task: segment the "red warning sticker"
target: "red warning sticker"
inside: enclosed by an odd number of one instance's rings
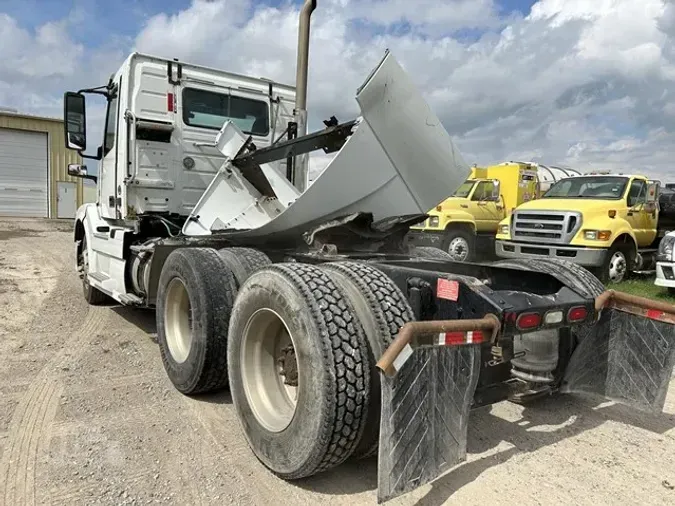
[[[437,297],[443,299],[454,301],[458,300],[459,289],[459,285],[458,281],[439,278],[437,281]]]

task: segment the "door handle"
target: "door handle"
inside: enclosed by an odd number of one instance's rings
[[[468,208],[469,206],[465,204],[461,204],[460,207],[464,208]]]

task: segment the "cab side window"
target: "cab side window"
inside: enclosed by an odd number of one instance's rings
[[[492,195],[494,190],[494,181],[482,181],[477,184],[477,186],[471,198],[472,201],[491,200]]]
[[[115,143],[117,127],[118,97],[116,96],[108,102],[108,108],[106,118],[106,123],[103,150],[103,156],[106,156],[109,151],[114,147]]]
[[[644,181],[640,180],[634,180],[631,185],[627,198],[627,203],[628,207],[634,207],[640,203],[644,203],[646,199],[646,185]]]

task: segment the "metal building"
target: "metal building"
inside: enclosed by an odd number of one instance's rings
[[[83,179],[68,176],[67,167],[69,163],[82,163],[78,154],[65,148],[62,119],[33,116],[0,110],[0,216],[59,218],[73,218],[78,207],[83,201]]]

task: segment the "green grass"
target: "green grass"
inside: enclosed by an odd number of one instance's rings
[[[675,304],[675,296],[669,294],[666,288],[659,287],[654,284],[654,275],[644,275],[634,274],[631,279],[615,285],[611,286],[611,288],[631,294],[657,300],[660,300]]]

